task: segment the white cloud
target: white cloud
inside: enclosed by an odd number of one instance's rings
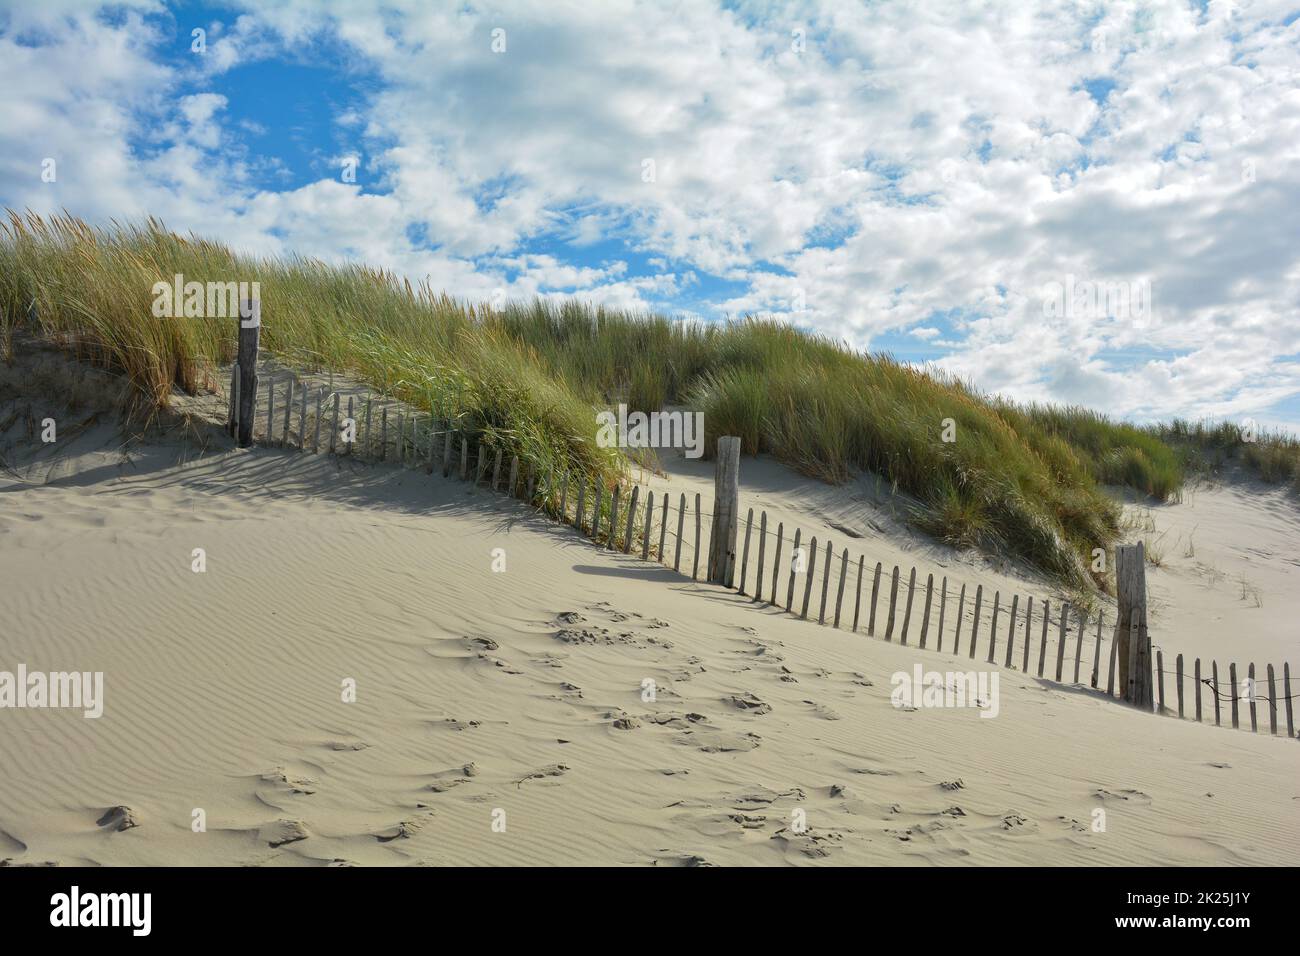
[[[94,18],[75,5],[12,16],[0,40],[0,155],[5,202],[102,218],[145,213],[258,250],[366,259],[465,296],[567,294],[638,309],[676,300],[701,272],[740,282],[743,291],[711,304],[717,313],[776,312],[863,347],[887,332],[907,330],[927,348],[949,348],[939,366],[1019,398],[1076,401],[1134,416],[1258,413],[1300,393],[1300,236],[1292,210],[1300,208],[1300,24],[1283,3],[1211,3],[1206,12],[1176,0],[1079,6],[941,3],[739,5],[522,2],[496,12],[402,0],[385,3],[295,1],[250,5],[210,30],[207,56],[160,65],[158,5],[138,2],[116,18]],[[365,68],[378,78],[363,108],[343,107],[333,120],[350,144],[330,144],[322,155],[365,155],[373,189],[326,180],[279,192],[254,186],[253,166],[276,161],[230,148],[247,134],[221,95],[222,77],[255,60],[305,58],[322,39],[347,52],[338,69]],[[1093,315],[1044,317],[1041,289],[1070,275],[1105,283],[1150,281],[1156,315],[1142,325]],[[588,258],[587,250],[612,239],[661,272],[651,276]],[[66,165],[57,190],[39,182],[39,157],[58,154]],[[14,43],[14,27],[43,31],[53,42],[40,48]],[[143,152],[137,142],[149,128],[167,131],[171,146]],[[505,29],[506,52],[492,52],[492,29]],[[803,51],[791,49],[793,28],[807,31]],[[177,13],[173,29],[187,38],[191,23]],[[414,230],[437,244],[433,251],[409,239]],[[654,182],[643,181],[644,160],[654,160]],[[547,235],[546,255],[529,247]]]

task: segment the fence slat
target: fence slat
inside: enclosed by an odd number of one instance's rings
[[[315,454],[319,453],[321,420],[322,416],[322,406],[325,390],[323,386],[317,392],[314,433],[312,453]]]
[[[1221,726],[1221,704],[1217,660],[1212,661],[1211,684],[1214,699],[1215,721],[1215,726]]]
[[[1008,669],[1012,669],[1012,664],[1014,653],[1014,645],[1015,631],[1018,613],[1018,607],[1019,597],[1016,593],[1013,597],[1010,613],[1007,640],[1007,647],[1005,657],[1004,667]]]
[[[919,641],[919,645],[921,649],[925,649],[927,645],[932,598],[933,586],[933,574],[927,574],[926,593],[925,601],[923,610],[922,625]]]
[[[666,563],[666,537],[669,512],[669,492],[663,491],[661,498],[661,512],[660,533],[658,553],[658,561]]]
[[[880,586],[882,570],[882,566],[881,562],[877,562],[874,573],[868,627],[868,636],[874,636],[875,628],[878,594]]]
[[[826,551],[824,572],[821,595],[818,623],[824,626],[827,605],[829,582],[829,576],[833,558],[831,542],[828,540],[826,543]]]
[[[1239,729],[1239,703],[1237,675],[1235,661],[1229,664],[1229,677],[1231,688],[1231,715],[1232,725],[1234,729]]]
[[[1111,652],[1109,656],[1109,661],[1107,685],[1107,695],[1112,697],[1116,673],[1119,641],[1118,638],[1119,622],[1119,618],[1117,617],[1112,637],[1111,648]]]
[[[914,566],[910,572],[908,584],[908,591],[904,617],[900,637],[900,644],[906,646],[915,590],[916,570]]]
[[[796,529],[792,545],[792,554],[788,579],[786,611],[791,613],[792,609],[795,584],[795,570],[800,558],[800,546],[801,529]]]
[[[1255,663],[1251,662],[1245,670],[1245,674],[1251,683],[1251,698],[1247,701],[1251,708],[1251,730],[1252,734],[1258,734],[1260,731],[1260,724],[1256,713],[1255,704],[1256,698],[1261,695],[1255,682]]]
[[[695,494],[695,548],[692,579],[698,580],[698,572],[699,558],[701,547],[701,497],[699,493]]]
[[[686,506],[686,498],[683,492],[680,497],[678,515],[677,538],[676,542],[674,572],[680,572],[681,553],[684,525],[684,521]]]
[[[761,600],[767,532],[767,518],[765,510],[760,516],[760,523],[757,562],[753,601],[757,602]]]
[[[650,543],[654,509],[654,495],[653,491],[648,491],[647,495],[645,521],[643,534],[642,551],[642,560],[648,560],[650,551]]]
[[[974,614],[969,652],[970,660],[975,658],[977,642],[980,624],[980,615],[982,600],[982,584],[977,586],[974,610]]]
[[[940,605],[938,626],[936,636],[936,652],[942,652],[943,636],[946,612],[946,602],[947,580],[945,575],[942,579]]]
[[[267,394],[268,392],[268,406],[266,424],[266,432],[265,441],[268,446],[272,445],[274,440],[274,412],[275,384],[273,380],[268,383]]]
[[[810,602],[812,586],[815,576],[817,553],[817,540],[815,536],[810,539],[808,566],[805,578],[805,586],[800,617],[805,621],[807,618]]]
[[[778,590],[778,576],[781,565],[781,552],[783,541],[783,522],[778,523],[776,546],[774,556],[771,585],[769,596],[769,604],[774,607],[778,606],[779,597]]]
[[[1257,702],[1258,692],[1255,677],[1255,665],[1253,662],[1248,665],[1248,676],[1250,692],[1249,701],[1248,700],[1251,722],[1251,729],[1252,733],[1258,733],[1257,710],[1256,700]]]
[[[1293,716],[1293,710],[1291,690],[1291,682],[1289,662],[1284,662],[1283,669],[1283,689],[1285,700],[1287,727],[1287,734],[1289,739],[1295,739],[1295,734]]]
[[[960,590],[959,603],[956,620],[953,649],[952,653],[956,655],[960,655],[961,645],[961,634],[964,621],[964,607],[966,591],[966,584],[963,582]]]
[[[286,390],[285,405],[283,419],[283,432],[280,443],[280,447],[284,448],[288,446],[295,385],[294,380],[291,376],[286,384]]]
[[[1081,609],[1079,609],[1078,622],[1078,627],[1076,637],[1076,648],[1073,679],[1073,683],[1078,684],[1080,675],[1081,656],[1083,636],[1086,625],[1086,613]]]
[[[1162,650],[1157,649],[1156,660],[1158,683],[1157,713],[1163,713],[1165,709],[1164,682],[1163,657]]]
[[[334,408],[333,429],[330,438],[329,449],[332,454],[336,451],[339,428],[340,406],[341,398],[338,392],[334,392]]]
[[[894,628],[898,587],[900,572],[899,567],[895,564],[891,577],[891,583],[889,605],[889,610],[887,622],[885,640],[891,642]]]
[[[994,602],[990,630],[989,652],[987,659],[987,663],[991,664],[995,663],[995,659],[997,632],[997,625],[1000,608],[1000,591],[995,591]]]
[[[1199,656],[1194,663],[1195,712],[1195,718],[1198,723],[1202,722],[1202,699],[1201,664]]]
[[[1029,672],[1032,637],[1033,597],[1029,595],[1027,602],[1025,621],[1023,659],[1021,669],[1023,673],[1028,674]]]
[[[1037,676],[1042,677],[1044,672],[1047,638],[1050,614],[1050,600],[1045,599],[1043,603],[1043,622],[1040,646],[1040,652],[1037,671]]]
[[[835,608],[834,623],[834,627],[838,629],[840,627],[841,615],[841,609],[847,573],[848,555],[848,549],[846,548],[842,551],[841,567]]]
[[[609,526],[609,532],[607,544],[607,549],[612,551],[616,549],[617,545],[617,535],[621,486],[616,484],[613,490],[611,502],[611,510]]]
[[[859,559],[856,590],[855,595],[854,616],[852,632],[856,633],[859,625],[862,591],[863,575],[865,564],[865,556],[860,555]]]
[[[1184,699],[1183,676],[1183,656],[1181,653],[1176,656],[1176,670],[1178,713],[1179,719],[1184,719]]]
[[[1070,607],[1069,603],[1063,603],[1061,607],[1058,634],[1058,643],[1056,661],[1055,679],[1058,683],[1062,681],[1063,672],[1064,652],[1068,619]]]
[[[747,510],[747,516],[745,528],[745,536],[742,548],[742,554],[738,592],[740,594],[745,594],[745,586],[747,575],[747,568],[750,539],[752,529],[753,515],[753,509],[752,507]]]
[[[300,410],[299,421],[299,451],[305,451],[306,431],[306,420],[308,393],[308,387],[304,384],[301,390]]]
[[[1267,664],[1267,676],[1269,688],[1269,712],[1270,732],[1273,736],[1277,734],[1277,708],[1276,704],[1277,698],[1274,666],[1271,664]]]
[[[462,432],[461,434],[459,468],[459,476],[462,481],[467,480],[468,466],[468,437]]]
[[[632,485],[632,501],[628,501],[628,527],[623,530],[623,554],[629,554],[632,550],[632,529],[637,525],[637,498],[641,498],[641,485]]]
[[[559,516],[561,523],[568,523],[567,510],[567,495],[569,476],[567,470],[562,473],[560,493]],[[498,464],[495,468],[499,469],[500,456],[498,452],[497,460]],[[494,476],[494,490],[495,488],[495,474]]]
[[[234,438],[237,434],[238,410],[239,370],[238,357],[232,365],[231,380],[228,395],[228,417],[225,430]]]
[[[603,500],[603,486],[599,478],[594,479],[595,493],[594,507],[592,521],[591,535],[593,542],[599,544],[599,531]]]
[[[586,478],[585,474],[580,473],[576,507],[575,522],[575,526],[580,533],[584,532],[585,522],[585,514]]]
[[[349,396],[347,419],[350,423],[352,439],[348,444],[347,454],[350,457],[354,456],[355,452],[356,420],[354,416],[354,396]]]
[[[1097,621],[1096,641],[1093,666],[1091,674],[1091,686],[1094,690],[1098,688],[1100,662],[1101,657],[1103,618],[1103,613],[1099,611]]]

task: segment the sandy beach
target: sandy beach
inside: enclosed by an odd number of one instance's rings
[[[183,442],[137,444],[124,456],[113,425],[92,424],[55,459],[42,452],[0,480],[0,663],[42,670],[103,671],[103,716],[92,720],[73,710],[8,710],[0,748],[0,859],[7,864],[437,865],[1110,864],[1285,864],[1300,854],[1300,750],[1295,741],[1138,713],[1084,686],[1067,687],[1001,667],[999,710],[894,707],[890,696],[895,673],[968,670],[970,660],[813,624],[632,556],[608,552],[513,500],[435,474],[281,450],[214,446],[202,455]],[[1294,503],[1229,486],[1203,490],[1151,512],[1166,545],[1164,565],[1150,569],[1153,640],[1186,653],[1281,663],[1295,594]],[[771,462],[745,460],[741,502],[840,538],[848,526],[865,552],[948,566],[989,586],[1026,587],[1024,577],[897,534],[887,513],[864,501],[870,483],[818,486]],[[705,485],[709,462],[652,480],[678,492]],[[1240,600],[1240,573],[1260,600]],[[203,549],[207,570],[193,571],[194,549]]]

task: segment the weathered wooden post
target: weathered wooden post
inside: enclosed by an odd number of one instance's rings
[[[1248,680],[1249,694],[1248,698],[1252,733],[1258,732],[1257,707],[1258,688],[1256,683],[1255,666],[1253,662],[1248,665]]]
[[[781,566],[781,554],[783,543],[783,522],[779,522],[776,537],[776,545],[774,553],[771,586],[768,602],[772,607],[779,607],[778,582],[779,571]]]
[[[632,544],[635,520],[639,502],[639,485],[633,487],[632,494],[629,503],[624,534],[623,553],[628,554]]]
[[[903,621],[900,636],[900,644],[906,645],[909,630],[916,580],[916,570],[914,566],[910,572],[907,588],[908,589]]]
[[[1235,662],[1229,663],[1229,678],[1231,689],[1231,713],[1232,725],[1234,729],[1239,729],[1239,698],[1236,666]]]
[[[807,619],[813,583],[815,577],[817,554],[817,539],[814,535],[810,540],[809,549],[809,554],[801,612],[800,617],[805,620]]]
[[[738,529],[739,497],[738,479],[741,438],[734,436],[723,436],[718,439],[715,467],[715,491],[713,519],[707,568],[709,581],[728,587],[732,586],[735,571]]]
[[[1118,599],[1118,615],[1116,627],[1118,682],[1126,702],[1150,711],[1154,705],[1151,675],[1151,645],[1147,622],[1147,602],[1145,582],[1145,552],[1143,543],[1117,546],[1115,556]]]
[[[661,509],[662,515],[660,523],[660,530],[658,550],[658,561],[666,563],[666,541],[667,525],[670,505],[669,502],[669,494],[666,490],[661,497]]]
[[[1178,707],[1178,713],[1179,719],[1184,719],[1184,699],[1183,676],[1183,656],[1181,653],[1176,656],[1175,667],[1176,683],[1177,681],[1176,692]]]
[[[1000,591],[995,590],[990,634],[989,651],[987,659],[987,663],[991,664],[995,663],[995,658],[997,634],[997,625],[1000,609]]]
[[[748,510],[746,526],[746,532],[742,552],[740,578],[738,589],[738,593],[744,594],[746,581],[750,539],[752,530],[753,520],[753,511],[752,507]]]
[[[1195,714],[1196,712],[1196,720],[1199,724],[1202,720],[1202,692],[1201,663],[1200,658],[1196,658],[1194,664]]]
[[[1007,646],[1004,665],[1008,670],[1012,667],[1014,648],[1015,631],[1017,619],[1018,605],[1019,596],[1014,594],[1010,614],[1010,621],[1008,629]]]
[[[1289,662],[1284,662],[1283,669],[1283,692],[1285,700],[1286,717],[1287,725],[1287,735],[1290,739],[1295,737],[1291,688],[1291,682]]]
[[[241,300],[239,311],[238,354],[237,359],[239,374],[237,421],[237,439],[239,447],[250,447],[253,443],[253,431],[258,379],[256,365],[258,357],[260,330],[260,301],[256,299]]]
[[[1267,675],[1269,690],[1269,705],[1270,733],[1276,736],[1278,718],[1276,705],[1277,699],[1274,666],[1271,664],[1267,664]]]

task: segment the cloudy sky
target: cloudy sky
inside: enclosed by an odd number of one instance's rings
[[[1247,418],[1300,431],[1300,0],[1127,2],[685,3],[575,2],[439,3],[426,0],[191,4],[0,0],[0,206],[75,213],[94,222],[156,215],[174,229],[209,235],[251,251],[365,259],[467,298],[562,296],[713,320],[750,313],[777,315],[849,343],[940,366],[1014,398],[1088,404],[1125,417]]]

